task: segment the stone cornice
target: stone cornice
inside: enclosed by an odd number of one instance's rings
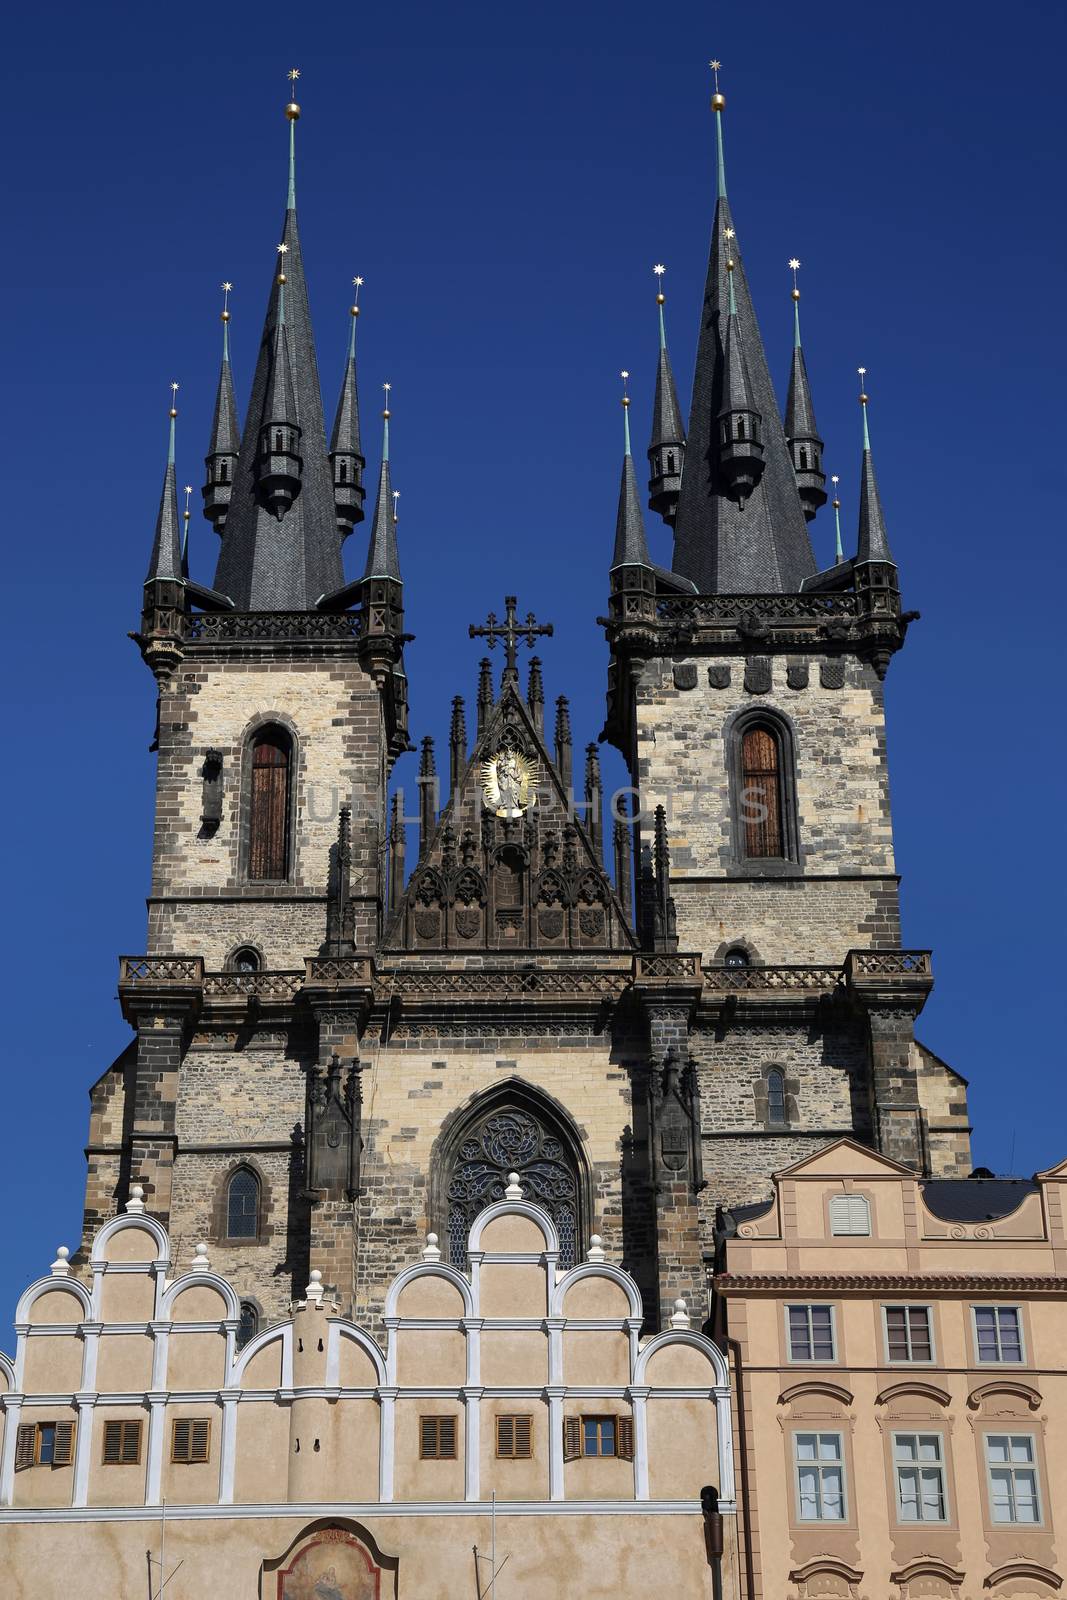
[[[866,1295],[872,1293],[902,1293],[941,1296],[957,1294],[988,1297],[1019,1296],[1067,1296],[1067,1276],[981,1273],[840,1273],[723,1273],[714,1278],[714,1287],[723,1296],[756,1295],[792,1295],[805,1293],[839,1295]]]

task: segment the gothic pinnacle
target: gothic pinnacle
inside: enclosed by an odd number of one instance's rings
[[[175,399],[180,385],[176,381],[171,384],[171,402],[169,410],[168,448],[162,493],[146,583],[156,580],[183,581],[180,524],[178,509],[175,465],[176,421],[178,413]]]
[[[800,292],[797,282],[797,273],[802,263],[794,257],[787,262],[793,278],[792,291],[794,334],[791,368],[784,425],[800,499],[804,509],[805,518],[810,521],[826,501],[825,478],[821,465],[823,442],[818,433],[801,341],[799,312]]]
[[[612,570],[625,566],[651,567],[631,448],[629,424],[629,396],[627,391],[628,371],[621,372],[623,386],[622,401],[624,428],[624,457],[620,487]]]

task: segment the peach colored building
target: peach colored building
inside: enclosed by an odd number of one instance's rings
[[[1067,1237],[1064,1225],[1067,1162],[1029,1180],[970,1179],[927,1182],[884,1156],[844,1138],[777,1174],[770,1204],[742,1208],[728,1218],[715,1285],[714,1325],[733,1356],[739,1417],[739,1507],[746,1548],[747,1600],[807,1600],[812,1597],[972,1600],[1044,1600],[1061,1591],[1067,1542]]]
[[[385,1348],[327,1303],[318,1270],[293,1312],[237,1350],[237,1295],[199,1247],[190,1269],[171,1277],[171,1241],[137,1194],[95,1237],[85,1282],[71,1274],[64,1252],[19,1301],[15,1360],[1,1356],[0,1530],[6,1600],[68,1600],[71,1594],[129,1596],[145,1593],[147,1549],[156,1593],[163,1576],[173,1597],[215,1594],[281,1600],[439,1600],[463,1594],[509,1596],[653,1594],[665,1569],[686,1595],[737,1594],[732,1427],[726,1360],[709,1338],[691,1329],[681,1301],[667,1331],[641,1339],[642,1305],[633,1278],[607,1260],[595,1235],[584,1262],[559,1273],[559,1239],[551,1218],[511,1184],[507,1198],[482,1211],[471,1229],[466,1273],[444,1263],[432,1235],[420,1260],[395,1276],[384,1305]],[[721,1490],[723,1558],[709,1553],[699,1495],[706,1484]]]

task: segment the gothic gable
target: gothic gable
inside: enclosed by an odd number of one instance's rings
[[[384,948],[389,951],[620,951],[634,949],[635,940],[620,901],[593,846],[589,824],[576,816],[546,746],[518,692],[506,682],[499,701],[487,718],[465,770],[419,860],[385,936]]]

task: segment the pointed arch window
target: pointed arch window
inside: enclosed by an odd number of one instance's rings
[[[770,1068],[767,1073],[767,1123],[773,1126],[784,1126],[787,1121],[785,1083],[784,1073],[778,1068]]]
[[[782,839],[781,769],[779,742],[771,728],[757,724],[747,729],[742,736],[742,770],[745,838],[745,855],[749,857],[779,857],[783,856]]]
[[[560,1239],[559,1269],[566,1270],[579,1260],[580,1240],[586,1236],[587,1199],[586,1185],[576,1147],[566,1128],[550,1112],[520,1090],[513,1095],[506,1092],[474,1106],[438,1151],[434,1178],[438,1209],[448,1241],[447,1258],[455,1266],[465,1269],[468,1232],[481,1210],[503,1198],[510,1171],[517,1171],[524,1198],[544,1208],[554,1220]]]
[[[245,1166],[233,1173],[227,1186],[226,1205],[226,1237],[232,1240],[257,1238],[259,1230],[260,1187],[257,1175]]]
[[[253,881],[279,881],[287,878],[289,869],[289,829],[292,747],[292,741],[284,729],[272,726],[260,731],[253,739],[251,753],[251,785],[249,817],[248,875]]]

